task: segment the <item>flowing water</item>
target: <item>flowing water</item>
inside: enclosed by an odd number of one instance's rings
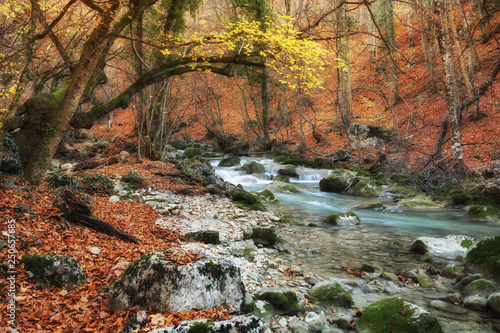
[[[408,247],[418,236],[442,237],[454,234],[462,234],[477,238],[500,233],[500,228],[497,224],[467,220],[464,216],[465,210],[440,208],[403,210],[396,206],[391,197],[391,193],[386,192],[386,198],[375,198],[384,202],[387,208],[376,210],[354,210],[361,220],[361,225],[351,226],[332,226],[323,223],[323,219],[331,213],[348,211],[355,205],[372,199],[323,192],[319,191],[319,180],[329,174],[331,170],[322,170],[298,168],[299,179],[290,178],[292,183],[302,189],[303,193],[277,193],[285,205],[293,207],[294,222],[292,228],[285,236],[299,246],[295,260],[306,272],[344,279],[354,285],[352,293],[357,304],[364,307],[380,298],[389,296],[382,294],[364,294],[359,287],[365,282],[352,283],[352,276],[343,271],[342,266],[358,268],[365,262],[380,264],[386,271],[393,272],[402,269],[426,268],[429,264],[421,262],[418,255],[409,251]],[[490,318],[488,314],[472,311],[458,315],[430,308],[429,302],[436,299],[446,299],[450,293],[456,292],[448,281],[438,279],[434,288],[427,289],[419,287],[400,288],[402,296],[432,312],[439,320],[445,332],[493,332],[492,323],[497,324],[497,319]],[[270,159],[258,159],[242,158],[242,164],[255,160],[266,167],[266,175],[248,175],[233,168],[216,168],[217,175],[234,184],[240,184],[248,191],[260,191],[276,176],[279,166]],[[402,248],[394,245],[395,241],[403,242],[407,246]],[[460,266],[461,262],[443,261],[437,264],[455,263]],[[220,160],[215,160],[211,163],[216,167]]]

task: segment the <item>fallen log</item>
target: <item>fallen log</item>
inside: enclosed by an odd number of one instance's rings
[[[126,241],[135,243],[139,242],[139,239],[119,229],[104,221],[94,217],[91,214],[91,208],[82,202],[77,200],[76,195],[68,188],[63,188],[57,197],[54,206],[58,208],[62,214],[60,215],[67,221],[73,223],[77,223],[100,232]]]

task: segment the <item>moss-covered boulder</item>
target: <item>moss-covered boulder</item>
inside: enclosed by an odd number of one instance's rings
[[[349,308],[354,304],[352,297],[349,293],[344,285],[340,281],[334,280],[329,280],[327,281],[323,281],[316,284],[314,286],[311,290],[311,298],[312,302],[326,308],[340,307],[344,307]]]
[[[360,223],[360,219],[354,212],[350,211],[348,212],[335,213],[331,214],[324,219],[324,222],[329,224],[336,225],[344,226],[349,225],[359,225]]]
[[[420,286],[426,288],[433,287],[434,285],[432,278],[427,275],[428,274],[423,273],[416,275],[417,282],[418,282]]]
[[[188,311],[194,308],[201,310],[208,309],[218,306],[228,306],[234,309],[239,309],[246,296],[246,290],[238,267],[228,260],[222,259],[205,259],[177,266],[167,259],[171,256],[166,252],[157,252],[143,256],[129,266],[118,280],[113,284],[110,295],[109,307],[114,311],[125,310],[136,305],[144,307],[150,307],[159,312],[177,312]]]
[[[303,192],[302,190],[295,185],[277,180],[274,180],[274,181],[266,185],[264,189],[269,190],[274,193],[296,193]]]
[[[201,148],[197,147],[189,147],[184,150],[184,158],[189,159],[191,159],[198,156],[202,156],[203,154]]]
[[[271,247],[275,245],[278,240],[278,238],[274,229],[275,228],[265,228],[257,227],[252,229],[251,239],[253,240],[256,245],[262,245],[266,247]]]
[[[198,242],[202,242],[206,244],[220,244],[219,231],[213,230],[199,230],[201,231],[190,232],[184,235],[184,239]]]
[[[484,278],[484,275],[482,274],[471,274],[473,275],[469,275],[462,277],[460,280],[459,277],[457,277],[457,281],[459,278],[459,281],[455,284],[455,288],[461,290],[465,289],[466,286],[472,282],[476,280],[478,280]]]
[[[244,209],[250,210],[265,211],[266,209],[264,205],[262,204],[257,195],[243,190],[238,190],[233,193],[232,197],[232,201],[236,203],[239,208]]]
[[[394,297],[380,300],[369,305],[358,321],[358,327],[362,332],[373,333],[399,332],[410,333],[439,333],[443,332],[438,320],[428,312],[421,308],[399,297]]]
[[[261,174],[266,172],[265,166],[255,161],[254,161],[245,164],[241,167],[245,170],[246,174]]]
[[[434,256],[431,252],[427,251],[421,256],[419,260],[425,262],[429,262],[429,263],[434,261]]]
[[[283,204],[282,200],[269,190],[264,190],[258,193],[260,199],[272,205],[279,205]]]
[[[320,180],[319,185],[320,191],[327,192],[336,193],[340,193],[346,190],[346,189],[349,185],[349,178],[351,178],[347,175],[335,174],[331,174],[333,175],[327,176],[325,177]]]
[[[412,185],[412,181],[410,177],[409,176],[395,173],[396,174],[393,174],[388,178],[392,181],[398,184],[399,185],[405,186],[409,186]]]
[[[473,268],[485,273],[491,278],[500,281],[500,235],[483,238],[474,243],[469,249],[465,257],[465,263],[466,267]]]
[[[241,161],[242,160],[238,157],[236,156],[232,156],[224,159],[219,162],[218,167],[231,167],[240,165]]]
[[[384,204],[382,202],[376,201],[367,201],[369,202],[364,202],[350,208],[353,209],[379,209],[384,208]]]
[[[440,275],[451,279],[455,278],[464,271],[463,267],[454,265],[452,264],[447,264],[441,271]]]
[[[363,178],[358,180],[356,184],[347,191],[349,195],[365,197],[375,197],[384,196],[384,192],[381,187],[376,184],[372,179],[367,178]]]
[[[301,308],[296,294],[289,290],[278,288],[265,288],[258,290],[253,294],[253,298],[257,300],[261,300],[269,303],[273,308],[276,313],[282,315],[294,315],[298,313]]]
[[[466,286],[464,290],[464,295],[467,296],[473,296],[478,295],[482,296],[487,297],[494,293],[498,293],[500,291],[492,282],[485,279],[479,279],[473,281]]]
[[[438,205],[429,198],[427,197],[417,197],[419,198],[414,198],[402,199],[398,202],[398,206],[402,208],[431,208],[438,207]]]
[[[276,181],[284,182],[286,183],[290,183],[290,178],[289,176],[281,175],[276,175],[273,180]]]
[[[381,274],[383,272],[383,268],[379,265],[370,263],[363,263],[361,267],[361,271],[363,271],[369,273]]]
[[[50,284],[58,288],[69,289],[86,283],[86,275],[82,268],[73,258],[65,256],[61,256],[54,254],[43,254],[39,255],[28,255],[23,257],[20,261],[24,266],[26,270],[31,272],[34,278],[42,279],[46,281]]]
[[[497,314],[500,314],[500,293],[494,293],[490,295],[487,300],[487,304],[488,308]]]
[[[278,171],[278,175],[282,175],[291,177],[296,178],[298,178],[298,175],[296,166],[292,165],[288,165],[281,167]]]
[[[499,210],[496,208],[491,206],[473,205],[468,208],[468,209],[465,215],[468,218],[473,220],[484,221],[497,221],[499,216]]]

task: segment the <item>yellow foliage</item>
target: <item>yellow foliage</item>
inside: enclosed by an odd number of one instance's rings
[[[253,59],[260,59],[266,66],[277,74],[280,82],[288,84],[293,89],[297,88],[308,90],[321,87],[323,82],[320,77],[323,66],[323,58],[325,58],[325,52],[318,43],[308,39],[301,38],[299,32],[293,28],[293,21],[288,17],[281,17],[279,22],[268,22],[264,25],[257,21],[241,21],[229,24],[223,32],[201,37],[195,34],[189,41],[168,35],[161,36],[158,41],[163,46],[162,53],[181,57],[185,51],[184,47],[189,47],[191,52],[198,56],[192,58],[192,62],[203,62],[206,56],[214,55],[220,57],[237,54]]]

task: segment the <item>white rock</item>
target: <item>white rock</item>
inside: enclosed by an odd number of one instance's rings
[[[120,200],[119,196],[115,195],[114,195],[109,198],[109,202],[114,203],[119,202]]]
[[[91,247],[90,249],[89,247],[89,252],[93,253],[94,254],[99,254],[101,251],[101,249],[97,247]]]
[[[71,172],[73,169],[73,164],[71,163],[65,163],[67,164],[63,164],[59,167],[66,172]]]
[[[427,250],[433,254],[436,257],[447,259],[462,260],[466,254],[467,248],[462,246],[461,243],[465,240],[469,240],[473,241],[473,238],[467,236],[461,235],[449,235],[444,238],[422,237],[416,239],[422,241],[427,246]]]
[[[315,331],[322,331],[324,327],[326,321],[324,311],[319,314],[315,312],[308,312],[305,318],[305,323],[309,326],[310,330]]]

